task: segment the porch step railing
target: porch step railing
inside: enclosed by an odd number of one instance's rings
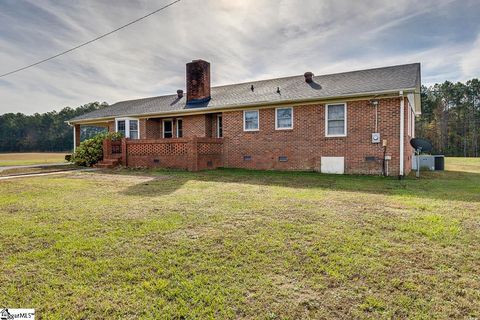
[[[113,141],[108,139],[107,139],[103,141],[103,158],[106,159],[117,159],[121,157],[122,155],[122,141],[118,140]]]
[[[120,156],[122,152],[121,145],[121,141],[111,141],[111,153],[112,155],[116,154],[120,154]]]

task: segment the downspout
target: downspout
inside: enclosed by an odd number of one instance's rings
[[[73,151],[75,154],[76,150],[76,127],[74,124],[73,129]]]
[[[400,91],[399,94],[401,100],[400,101],[400,159],[399,174],[399,178],[402,178],[404,175],[404,100],[403,91]]]

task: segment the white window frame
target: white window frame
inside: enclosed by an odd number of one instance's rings
[[[173,120],[174,119],[169,118],[170,119],[162,119],[162,138],[165,139],[169,139],[174,138]],[[170,121],[171,122],[172,130],[171,132],[172,136],[171,138],[165,138],[165,123],[166,121]]]
[[[275,130],[289,130],[293,129],[293,124],[294,120],[293,109],[292,107],[277,107],[279,108],[275,108]],[[291,111],[291,126],[289,127],[278,127],[277,111],[283,109],[290,109]]]
[[[260,127],[260,116],[258,108],[257,110],[244,110],[243,113],[243,130],[247,132],[252,132],[259,131]],[[256,129],[247,129],[246,126],[246,112],[257,112],[258,124]]]
[[[175,130],[176,132],[176,137],[179,138],[179,130],[178,121],[181,121],[182,123],[182,138],[183,136],[183,118],[176,118]],[[163,130],[163,122],[162,124],[162,132]]]
[[[216,137],[218,138],[222,138],[223,136],[223,115],[219,114],[217,115],[216,124]],[[222,136],[220,136],[220,119],[222,119]]]
[[[413,105],[410,112],[411,112],[411,138],[414,138],[415,136],[415,112],[413,108]]]
[[[125,136],[126,138],[130,138],[130,121],[137,121],[138,135],[138,139],[141,139],[140,132],[140,120],[137,118],[128,117],[125,117],[121,118],[116,118],[115,121],[115,131],[118,132],[118,122],[121,121],[125,121]]]
[[[347,135],[347,103],[341,102],[339,103],[334,103],[326,104],[325,107],[325,136],[328,137],[346,137]],[[328,110],[329,106],[337,106],[339,105],[343,105],[344,107],[344,134],[328,134]]]
[[[410,99],[407,100],[408,106],[407,110],[408,108],[407,123],[407,133],[410,138],[414,138],[415,136],[415,111],[413,107],[410,103]]]

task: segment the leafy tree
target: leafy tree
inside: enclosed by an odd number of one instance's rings
[[[21,152],[44,151],[68,151],[72,149],[73,145],[73,136],[72,129],[64,122],[75,117],[107,106],[107,103],[92,102],[76,108],[65,107],[60,112],[54,111],[41,114],[26,115],[21,113],[8,113],[0,116],[0,152]],[[93,127],[82,127],[81,132],[81,139],[85,139],[106,130],[105,128]]]
[[[443,83],[434,85],[428,88],[422,85],[421,101],[422,99],[422,115],[416,120],[416,135],[432,141],[434,146],[435,152],[451,156],[479,156],[480,113],[480,83],[478,79],[473,79],[463,83],[460,82],[454,83],[447,81]]]

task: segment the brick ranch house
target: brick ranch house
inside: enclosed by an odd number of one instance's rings
[[[213,87],[210,84],[210,64],[202,60],[194,60],[186,65],[186,95],[179,89],[176,94],[118,102],[105,108],[71,119],[68,123],[74,127],[74,145],[79,146],[81,125],[105,126],[110,131],[122,132],[126,138],[121,141],[104,141],[104,160],[98,165],[107,167],[119,164],[130,167],[158,167],[187,169],[192,171],[220,167],[277,170],[311,170],[325,173],[380,174],[387,171],[391,175],[403,176],[410,172],[413,151],[408,142],[415,134],[414,122],[415,116],[421,113],[420,98],[420,63],[317,76],[310,72],[296,76]]]

